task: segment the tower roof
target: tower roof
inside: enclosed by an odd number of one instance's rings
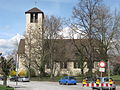
[[[43,13],[41,10],[35,7],[36,8],[33,8],[25,12],[25,14],[28,13]]]

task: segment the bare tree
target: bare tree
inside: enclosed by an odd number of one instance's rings
[[[49,17],[47,16],[46,16],[44,24],[44,28],[45,32],[44,35],[44,39],[48,39],[45,41],[48,41],[48,45],[49,49],[48,50],[49,54],[48,52],[50,63],[50,67],[51,73],[50,77],[53,78],[54,74],[53,76],[54,70],[54,64],[55,60],[54,62],[55,53],[54,55],[55,48],[55,44],[59,36],[58,32],[63,28],[61,28],[62,26],[61,27],[62,23],[61,19],[54,16]]]
[[[88,65],[90,75],[92,76],[92,72],[93,66],[94,61],[99,60],[97,61],[104,60],[106,63],[108,59],[108,56],[109,52],[112,48],[113,43],[112,43],[114,39],[114,36],[119,29],[119,22],[120,20],[119,15],[114,15],[110,13],[109,9],[106,8],[104,4],[103,6],[102,0],[80,0],[80,1],[76,7],[74,8],[73,13],[74,23],[72,23],[72,29],[81,34],[82,33],[85,35],[81,38],[83,39],[87,39],[87,45],[83,43],[81,44],[85,50],[85,54],[84,55],[86,56],[87,62],[90,62],[86,65]]]
[[[29,72],[29,76],[30,78],[31,71],[31,67],[32,57],[32,53],[33,43],[32,45],[33,39],[33,34],[35,30],[31,27],[30,26],[25,36],[25,51],[26,49],[25,56],[27,61],[26,64],[27,64],[26,67],[28,68]]]
[[[33,36],[34,37],[33,50],[34,54],[33,55],[34,60],[32,61],[33,65],[33,66],[37,71],[38,69],[38,71],[40,75],[40,76],[44,76],[45,74],[45,62],[46,64],[44,57],[45,59],[44,46],[44,41],[43,37],[44,31],[42,30],[43,28],[39,26],[35,26],[38,28],[34,31]]]
[[[119,24],[120,26],[120,17],[119,15],[115,15],[110,13],[109,8],[108,10],[105,6],[102,6],[98,7],[97,11],[96,15],[97,13],[98,20],[96,20],[96,25],[95,23],[97,31],[96,34],[96,38],[99,40],[100,44],[99,42],[99,47],[98,52],[100,56],[99,55],[99,60],[104,60],[106,63],[109,57],[108,56],[109,51],[112,49],[112,48],[114,44],[115,36],[118,31],[120,27]]]
[[[92,70],[94,67],[93,68],[94,64],[93,65],[94,61],[94,43],[95,45],[94,40],[95,42],[94,38],[95,38],[94,32],[97,32],[95,31],[95,27],[94,25],[97,18],[95,12],[96,12],[96,8],[98,7],[101,2],[101,0],[80,0],[77,6],[75,8],[74,6],[73,13],[74,24],[73,22],[72,27],[75,27],[71,29],[76,30],[78,31],[76,32],[80,32],[85,34],[84,35],[83,39],[88,39],[87,45],[81,44],[84,48],[86,53],[85,56],[86,54],[87,65],[89,69],[89,73],[92,78]]]

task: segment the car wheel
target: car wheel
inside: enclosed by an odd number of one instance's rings
[[[73,84],[76,85],[76,83]]]
[[[114,90],[116,90],[116,88],[111,89]]]
[[[59,80],[59,84],[62,85],[62,84]]]
[[[67,83],[66,81],[66,85],[69,85],[68,81]]]
[[[98,89],[92,88],[92,90],[100,90]]]

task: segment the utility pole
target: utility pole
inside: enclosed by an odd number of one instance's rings
[[[20,54],[16,53],[16,80],[17,78],[16,83],[16,87],[18,84],[18,74],[19,62],[19,55]]]
[[[110,80],[110,62],[108,58],[108,77]],[[110,86],[109,89],[110,90]]]

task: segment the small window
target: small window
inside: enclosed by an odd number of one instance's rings
[[[31,15],[30,22],[33,23],[37,23],[38,21],[38,14],[36,13],[32,13]]]
[[[74,68],[80,68],[80,63],[76,62],[74,62]]]
[[[60,62],[60,68],[62,69],[66,69],[67,67],[67,62]]]

